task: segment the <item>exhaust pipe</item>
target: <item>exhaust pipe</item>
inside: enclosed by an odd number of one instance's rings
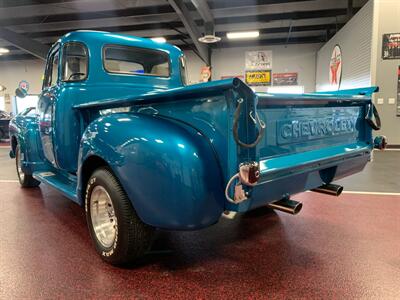
[[[288,198],[283,198],[283,199],[276,201],[272,203],[268,204],[268,207],[284,212],[295,215],[300,212],[300,211],[302,208],[302,203],[297,201],[291,200]]]
[[[339,196],[342,192],[343,190],[343,186],[338,185],[334,184],[325,184],[317,188],[310,190],[314,192],[322,193],[335,196]]]

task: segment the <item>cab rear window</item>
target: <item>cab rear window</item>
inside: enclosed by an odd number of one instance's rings
[[[169,55],[164,52],[156,50],[136,47],[126,46],[108,45],[103,48],[103,61],[104,67],[107,72],[114,73],[155,76],[164,77],[170,77],[170,72]]]

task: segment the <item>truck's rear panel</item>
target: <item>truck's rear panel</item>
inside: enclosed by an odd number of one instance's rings
[[[368,108],[371,103],[369,98],[357,95],[353,96],[301,95],[294,96],[258,94],[257,112],[266,125],[264,136],[253,149],[239,149],[239,161],[254,160],[260,163],[260,178],[257,185],[251,190],[249,200],[244,201],[237,207],[231,204],[231,209],[245,210],[287,197],[293,194],[315,188],[342,177],[361,171],[370,158],[372,143],[371,129],[365,120]],[[249,140],[256,138],[257,132],[253,133],[253,137],[246,137],[246,133],[242,130],[243,138]],[[247,126],[256,126],[252,121],[247,121]],[[253,110],[250,103],[249,111]]]

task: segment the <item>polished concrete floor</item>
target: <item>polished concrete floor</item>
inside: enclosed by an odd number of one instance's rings
[[[8,158],[6,149],[0,149],[0,299],[35,299],[82,298],[105,299],[124,298],[145,299],[312,299],[400,299],[400,197],[393,193],[400,193],[400,152],[376,153],[374,162],[369,165],[365,172],[343,182],[347,190],[360,191],[384,192],[390,194],[344,194],[339,198],[313,193],[304,193],[293,197],[304,203],[302,212],[297,217],[264,209],[241,215],[232,220],[223,219],[216,225],[204,230],[193,232],[160,232],[153,248],[140,263],[121,270],[103,263],[93,250],[86,227],[84,213],[82,209],[52,189],[42,186],[36,189],[20,189],[16,180],[13,161]]]

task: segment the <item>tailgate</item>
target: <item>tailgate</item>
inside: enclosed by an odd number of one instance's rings
[[[264,136],[254,148],[238,147],[238,162],[253,160],[259,163],[260,169],[260,177],[256,186],[250,189],[251,198],[239,204],[238,208],[234,208],[229,204],[230,209],[242,211],[274,201],[290,195],[312,189],[342,177],[361,171],[370,158],[372,146],[372,130],[365,120],[371,102],[370,97],[357,95],[353,96],[325,95],[280,95],[258,94],[258,99],[252,104],[257,106],[258,117],[266,124]],[[255,140],[258,132],[252,106],[251,101],[247,101],[246,113],[242,112],[239,128],[239,135],[243,141],[248,143]]]
[[[257,160],[264,163],[262,173],[271,172],[276,172],[282,169],[297,167],[319,160],[328,159],[338,155],[345,155],[369,149],[371,144],[371,130],[365,120],[366,110],[369,100],[331,99],[318,98],[314,99],[270,99],[260,97],[258,105],[258,113],[266,124],[265,136],[256,147]]]

